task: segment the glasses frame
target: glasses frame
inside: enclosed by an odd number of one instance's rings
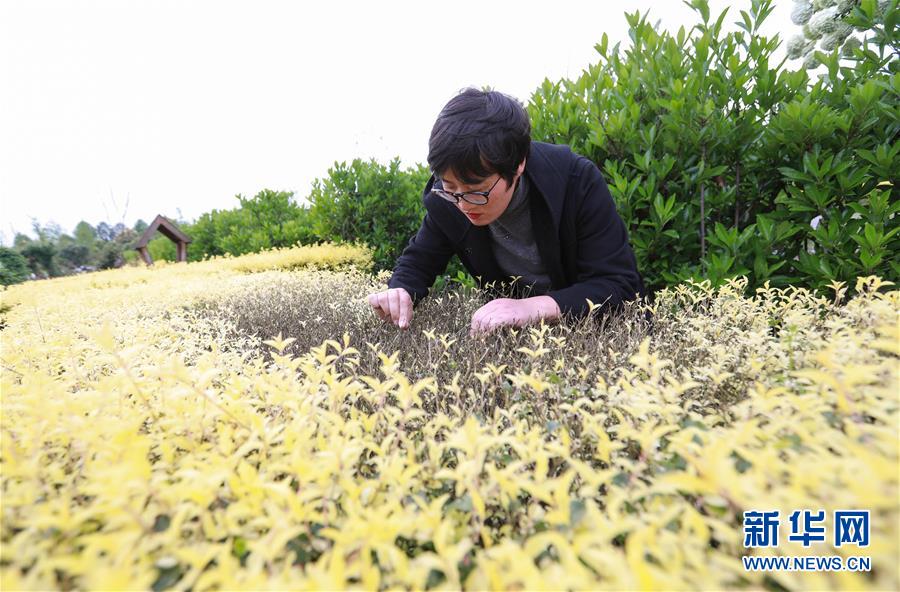
[[[436,182],[441,183],[441,188],[432,187],[431,192],[435,193],[440,197],[452,203],[457,204],[461,199],[473,205],[486,205],[489,200],[489,195],[493,190],[502,178],[500,174],[494,184],[486,191],[472,191],[455,193],[443,189],[442,181],[436,175]],[[475,201],[467,197],[467,195],[474,195],[482,197],[484,201]]]

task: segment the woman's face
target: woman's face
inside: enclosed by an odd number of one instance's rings
[[[512,183],[508,184],[499,174],[494,174],[474,184],[465,184],[458,179],[452,170],[448,170],[440,177],[444,189],[449,192],[458,193],[473,191],[490,191],[487,204],[481,205],[474,205],[460,198],[456,206],[474,226],[485,226],[496,220],[505,211],[512,197],[518,178],[524,171],[525,161],[523,160]]]

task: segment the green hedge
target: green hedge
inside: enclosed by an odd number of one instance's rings
[[[319,240],[339,242],[361,240],[373,248],[375,269],[391,269],[400,253],[417,230],[424,214],[424,206],[421,199],[422,191],[431,174],[423,164],[401,171],[399,158],[395,158],[386,166],[374,161],[353,160],[349,165],[342,162],[329,169],[327,177],[315,181],[309,198],[310,204],[309,220],[312,232]]]
[[[896,177],[898,169],[898,47],[893,28],[883,25],[896,19],[897,0],[883,13],[858,7],[854,22],[868,37],[851,62],[839,63],[837,53],[818,56],[828,70],[823,78],[813,82],[804,70],[792,71],[772,61],[780,40],[761,35],[758,28],[772,10],[771,0],[754,0],[749,10],[740,12],[736,32],[725,32],[726,12],[712,19],[706,1],[693,1],[700,20],[690,31],[657,32],[646,15],[627,14],[631,47],[609,47],[605,34],[596,48],[601,58],[575,80],[545,81],[532,96],[528,108],[537,140],[568,144],[597,163],[605,173],[618,208],[628,226],[640,269],[650,290],[689,278],[709,278],[715,286],[736,275],[748,274],[751,289],[763,284],[823,287],[838,279],[854,284],[856,276],[876,274],[895,282],[900,272],[897,255],[900,242]]]
[[[25,257],[18,252],[7,247],[0,246],[0,284],[5,286],[22,282],[29,278],[31,270]]]

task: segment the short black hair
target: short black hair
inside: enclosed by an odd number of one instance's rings
[[[433,127],[429,142],[428,164],[436,177],[450,170],[464,183],[474,184],[497,172],[511,185],[518,167],[528,154],[531,140],[530,136],[531,128],[528,116],[522,104],[514,98],[496,91],[467,88],[447,103],[440,113]]]

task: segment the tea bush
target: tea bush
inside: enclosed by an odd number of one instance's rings
[[[900,294],[872,275],[849,286],[836,281],[826,293],[768,286],[749,291],[746,279],[682,284],[659,292],[653,303],[635,303],[616,316],[474,337],[467,333],[469,315],[484,298],[479,292],[445,292],[419,307],[409,330],[403,333],[375,319],[364,296],[378,280],[355,270],[266,270],[271,263],[238,258],[111,271],[16,285],[1,293],[9,324],[2,332],[0,447],[0,585],[5,589],[488,589],[687,589],[896,589],[898,585],[898,407]],[[776,510],[857,508],[871,510],[871,545],[864,550],[783,543],[779,548],[744,549],[741,512],[755,507]],[[744,572],[740,555],[871,555],[871,572]],[[648,327],[640,308],[652,307],[655,322]]]

